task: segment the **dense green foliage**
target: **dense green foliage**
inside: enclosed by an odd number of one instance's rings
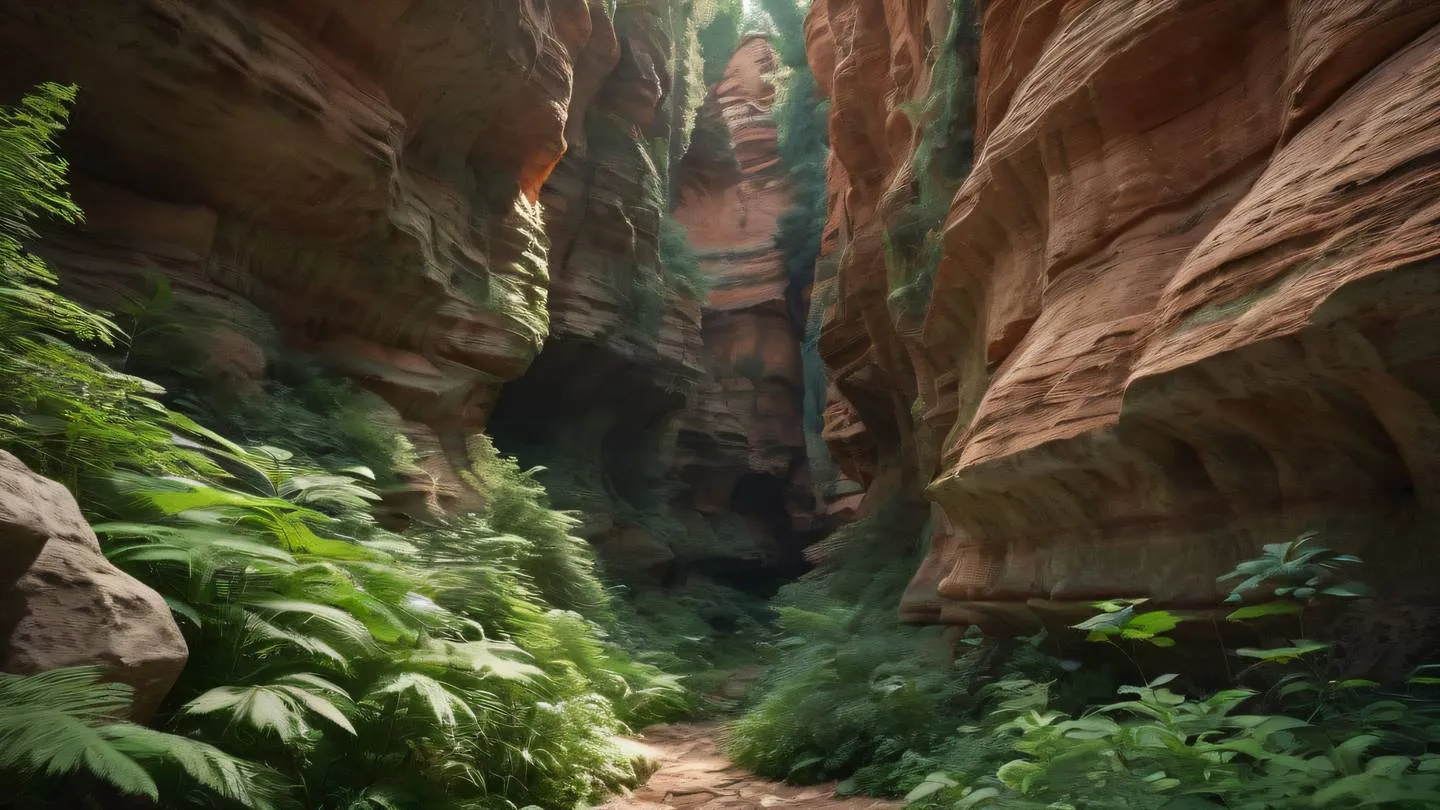
[[[713,5],[712,16],[700,29],[698,35],[700,50],[704,62],[703,79],[706,86],[713,86],[722,79],[729,60],[739,43],[744,22],[744,8],[741,0],[709,0]]]
[[[555,505],[593,523],[577,525],[575,531],[596,536],[632,527],[644,530],[653,542],[670,547],[680,565],[713,558],[763,560],[763,544],[744,520],[734,515],[702,515],[676,500],[683,486],[668,476],[651,477],[636,469],[606,468],[601,447],[615,416],[599,407],[580,418],[561,420],[528,442],[513,434],[502,433],[506,449],[535,467],[535,475]],[[614,598],[610,601],[616,619],[608,626],[614,640],[636,653],[636,658],[682,676],[692,696],[691,712],[729,708],[711,694],[733,670],[753,663],[755,641],[763,636],[773,617],[766,601],[693,571],[662,588],[650,583],[638,588],[624,560],[617,560],[604,572]],[[617,473],[631,479],[624,488],[616,486]]]
[[[123,793],[159,799],[159,780],[171,779],[245,806],[264,807],[273,786],[256,767],[205,743],[114,719],[130,704],[130,686],[101,682],[102,673],[94,668],[62,668],[28,677],[0,673],[0,773],[17,778],[6,782],[19,791],[8,798],[18,807],[35,807],[63,796],[72,801],[89,801],[63,779],[77,772]]]
[[[1230,622],[1255,622],[1266,642],[1259,646],[1232,650],[1233,657],[1255,663],[1233,675],[1242,685],[1197,698],[1176,689],[1176,674],[1148,678],[1136,667],[1144,685],[1121,687],[1121,700],[1091,707],[1081,714],[1052,709],[1044,693],[1037,693],[1031,705],[990,720],[986,733],[1008,740],[1014,757],[993,771],[936,772],[911,792],[910,799],[930,805],[1023,810],[1062,807],[1084,810],[1105,808],[1273,810],[1370,807],[1416,810],[1440,805],[1440,711],[1430,667],[1423,667],[1402,686],[1346,676],[1330,645],[1282,632],[1288,620],[1304,635],[1304,615],[1330,603],[1352,601],[1366,595],[1365,588],[1344,575],[1359,559],[1316,546],[1310,534],[1291,542],[1268,545],[1260,558],[1244,562],[1222,580],[1240,580],[1229,599],[1239,604],[1259,594],[1265,601],[1240,607],[1227,615]],[[1162,610],[1142,610],[1143,599],[1097,603],[1100,614],[1078,625],[1090,640],[1121,647],[1135,645],[1174,646],[1168,633],[1190,617]]]
[[[50,141],[62,127],[75,89],[47,84],[16,107],[0,110],[0,375],[8,382],[0,391],[0,444],[38,471],[77,486],[82,476],[102,475],[129,464],[172,473],[214,469],[204,458],[173,441],[172,433],[193,428],[187,420],[162,408],[154,398],[161,390],[147,381],[114,371],[67,341],[79,341],[110,348],[120,335],[114,323],[71,302],[53,290],[56,278],[40,259],[24,250],[23,242],[34,237],[32,222],[41,216],[74,222],[81,214],[62,191],[65,163],[51,156]]]
[[[124,687],[97,683],[88,669],[0,680],[0,776],[40,787],[72,774],[118,791],[156,797],[163,807],[430,808],[573,807],[635,780],[638,767],[617,739],[627,726],[673,715],[690,701],[675,679],[621,649],[602,626],[614,619],[587,545],[571,536],[574,519],[551,509],[533,478],[480,442],[471,482],[490,496],[486,510],[397,536],[375,524],[373,470],[340,461],[390,460],[388,446],[357,424],[350,389],[301,374],[299,387],[273,386],[259,406],[266,416],[193,402],[195,412],[228,413],[248,443],[233,443],[162,404],[166,393],[153,383],[113,371],[80,345],[124,362],[136,359],[115,323],[56,294],[51,273],[22,245],[36,216],[78,217],[61,190],[64,167],[49,151],[73,91],[48,85],[0,117],[0,361],[11,384],[0,397],[0,445],[74,487],[112,561],[158,590],[171,606],[191,648],[190,662],[159,715],[165,733],[109,719],[128,698]],[[294,440],[299,454],[269,445]]]
[[[1002,740],[956,735],[956,727],[977,722],[997,707],[1043,687],[1035,686],[1060,670],[1061,663],[1042,652],[1036,640],[1002,645],[967,636],[954,652],[943,628],[901,626],[896,613],[899,597],[924,552],[927,530],[898,502],[842,529],[826,541],[827,565],[783,589],[777,599],[782,637],[774,646],[775,665],[762,685],[763,695],[735,725],[731,751],[738,761],[763,775],[807,781],[844,777],[846,790],[879,794],[904,793],[940,767],[971,769],[1000,763],[1007,748]]]
[[[1003,647],[972,632],[945,645],[936,629],[897,628],[893,610],[919,550],[917,542],[895,549],[896,539],[913,533],[899,512],[887,509],[837,534],[828,567],[783,593],[777,663],[763,696],[735,726],[733,753],[761,773],[802,781],[844,777],[843,790],[907,795],[916,806],[1004,810],[1158,810],[1334,808],[1375,807],[1412,810],[1440,805],[1440,705],[1429,666],[1398,687],[1347,676],[1328,644],[1303,638],[1305,614],[1367,595],[1343,570],[1360,561],[1313,545],[1313,537],[1267,546],[1263,557],[1243,563],[1226,580],[1239,580],[1231,601],[1264,600],[1230,612],[1231,622],[1254,622],[1266,643],[1229,653],[1252,664],[1234,675],[1238,685],[1195,698],[1179,690],[1176,674],[1148,677],[1140,667],[1140,647],[1174,647],[1170,633],[1191,616],[1145,608],[1143,598],[1096,603],[1097,616],[1075,626],[1095,642],[1114,647],[1133,661],[1142,686],[1121,686],[1118,700],[1099,700],[1109,673],[1048,656],[1032,643]]]
[[[949,28],[932,57],[928,91],[923,97],[900,106],[918,126],[921,135],[911,155],[912,198],[886,223],[885,250],[891,304],[897,318],[918,319],[928,304],[943,251],[943,229],[953,195],[971,168],[974,136],[962,111],[973,107],[974,79],[962,71],[962,50],[973,50],[971,39],[975,34],[974,3],[963,0],[950,0]]]

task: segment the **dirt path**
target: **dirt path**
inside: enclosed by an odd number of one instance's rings
[[[839,798],[834,796],[834,784],[791,786],[762,779],[736,766],[717,750],[716,738],[720,730],[717,724],[675,724],[647,728],[638,742],[648,756],[662,764],[659,771],[644,785],[628,796],[613,798],[598,810],[758,810],[762,808],[782,808],[786,810],[890,810],[901,807],[901,803],[867,798]]]

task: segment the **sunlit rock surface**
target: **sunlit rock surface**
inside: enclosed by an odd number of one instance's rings
[[[11,99],[38,81],[76,82],[81,96],[64,143],[87,224],[50,241],[44,249],[73,293],[105,305],[147,272],[166,275],[180,298],[225,324],[224,353],[242,376],[258,374],[266,338],[275,334],[287,350],[313,354],[382,395],[409,421],[424,425],[450,462],[464,464],[464,438],[482,428],[501,384],[526,370],[547,333],[547,238],[537,202],[541,186],[564,151],[572,97],[591,90],[610,23],[583,0],[546,3],[262,1],[81,0],[62,4],[14,3],[0,19],[0,89]]]
[[[1214,579],[1260,547],[1315,527],[1330,544],[1356,548],[1368,562],[1362,574],[1396,602],[1421,601],[1440,559],[1433,548],[1440,344],[1439,208],[1440,6],[1421,0],[1246,2],[990,2],[980,22],[973,170],[950,202],[933,294],[919,313],[901,311],[887,282],[884,240],[893,229],[890,202],[906,188],[918,131],[910,102],[925,95],[928,45],[941,37],[949,3],[817,0],[808,25],[810,58],[834,102],[832,200],[827,244],[840,269],[818,285],[832,291],[822,349],[834,379],[826,429],[832,450],[851,476],[868,483],[888,469],[924,482],[941,509],[934,543],[901,610],[913,621],[1020,621],[1098,596],[1146,596],[1169,604],[1210,605],[1224,592]]]

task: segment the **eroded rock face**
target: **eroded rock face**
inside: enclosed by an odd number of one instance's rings
[[[0,672],[31,674],[61,667],[95,665],[105,668],[108,677],[135,688],[132,718],[142,721],[152,715],[177,679],[187,660],[188,649],[167,604],[158,594],[108,562],[73,496],[60,484],[37,475],[9,453],[0,450],[0,547],[7,550],[0,562]]]
[[[44,251],[74,294],[103,305],[147,271],[164,274],[192,307],[207,309],[232,330],[241,373],[254,373],[252,358],[266,331],[277,331],[287,347],[313,353],[387,398],[407,420],[428,426],[452,460],[463,462],[464,437],[481,429],[501,383],[525,371],[547,334],[547,242],[537,202],[541,186],[564,151],[571,97],[596,75],[595,5],[578,0],[537,3],[392,0],[216,3],[193,0],[88,0],[57,5],[19,4],[0,19],[0,90],[10,99],[38,81],[75,82],[82,90],[65,143],[87,224],[48,241]],[[576,65],[591,71],[577,86]]]
[[[1440,7],[1421,1],[1247,3],[1236,0],[989,3],[980,22],[974,168],[950,201],[933,293],[918,310],[899,307],[887,276],[883,237],[896,231],[895,203],[912,180],[917,127],[899,103],[924,95],[926,41],[935,42],[948,4],[823,0],[813,8],[808,31],[812,65],[827,67],[834,101],[830,249],[844,249],[822,346],[835,381],[826,427],[835,456],[858,481],[898,468],[924,483],[942,511],[932,552],[916,576],[903,613],[918,621],[1019,621],[1093,597],[1146,595],[1172,605],[1210,605],[1223,594],[1214,578],[1260,547],[1316,527],[1329,545],[1356,548],[1367,561],[1363,575],[1399,602],[1421,601],[1440,561],[1430,542],[1434,521],[1440,294],[1439,137]]]
[[[671,152],[686,136],[674,113],[696,89],[685,87],[677,61],[677,26],[663,0],[649,0],[619,6],[612,21],[593,3],[594,35],[584,55],[568,135],[570,149],[541,190],[550,249],[549,339],[527,373],[505,388],[490,427],[501,450],[552,470],[544,478],[555,505],[583,513],[581,532],[623,578],[645,582],[661,581],[674,554],[660,533],[638,523],[626,503],[649,499],[652,485],[666,474],[673,442],[673,418],[701,374],[700,303],[674,286],[660,255],[661,222],[668,209],[667,168]]]
[[[730,60],[722,81],[706,93],[692,132],[676,123],[675,110],[686,104],[682,94],[705,89],[685,87],[654,11],[637,4],[616,12],[617,63],[586,107],[588,119],[542,192],[552,244],[551,337],[526,375],[506,386],[491,424],[500,448],[552,471],[544,477],[557,504],[584,513],[583,531],[615,573],[635,585],[658,586],[682,581],[688,573],[754,576],[798,557],[794,536],[816,527],[800,418],[799,334],[782,257],[775,245],[777,218],[791,204],[770,115],[774,93],[765,76],[778,66],[764,38],[747,38]],[[659,250],[672,199],[674,214],[712,287],[703,304],[674,282],[676,257]],[[667,92],[652,92],[656,76]]]
[[[730,510],[736,482],[744,475],[770,476],[783,484],[793,528],[801,531],[815,528],[816,516],[805,459],[805,445],[800,408],[803,383],[799,341],[804,315],[793,304],[784,259],[775,242],[779,219],[792,203],[786,172],[780,162],[776,127],[771,115],[776,95],[768,77],[780,67],[767,39],[755,35],[743,41],[699,113],[699,132],[715,131],[714,144],[698,137],[681,164],[676,218],[685,228],[711,286],[702,313],[707,376],[681,421],[677,464],[685,478],[695,483],[707,510]]]

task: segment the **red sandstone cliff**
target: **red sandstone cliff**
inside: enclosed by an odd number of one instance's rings
[[[779,218],[793,202],[779,157],[776,127],[771,115],[776,95],[768,77],[780,68],[768,41],[756,35],[743,41],[700,113],[702,126],[712,126],[727,135],[730,163],[698,144],[692,147],[680,169],[680,197],[675,216],[685,227],[711,285],[703,310],[703,340],[709,374],[680,424],[681,471],[712,509],[727,509],[736,482],[742,475],[767,475],[785,484],[789,509],[796,529],[812,529],[815,512],[810,490],[800,409],[803,380],[798,346],[801,327],[787,305],[789,279],[775,239]]]
[[[787,307],[788,279],[775,239],[778,218],[791,203],[770,114],[775,95],[768,78],[779,66],[766,40],[751,36],[729,60],[722,80],[707,92],[685,153],[673,161],[670,182],[677,196],[673,216],[709,285],[705,302],[669,291],[662,318],[638,318],[649,273],[662,283],[676,272],[656,250],[669,202],[644,166],[655,157],[639,142],[618,137],[619,101],[640,97],[648,58],[639,53],[638,68],[615,70],[591,110],[585,132],[547,183],[542,198],[552,239],[551,337],[528,372],[504,388],[491,427],[501,447],[550,470],[545,476],[560,504],[584,514],[582,533],[598,547],[615,572],[631,582],[654,584],[693,572],[757,571],[798,557],[799,545],[818,527],[801,426],[800,327]],[[648,139],[668,122],[656,117],[637,121]]]
[[[1144,595],[1173,604],[1213,604],[1217,576],[1264,544],[1319,527],[1331,543],[1359,548],[1371,579],[1402,601],[1419,598],[1440,559],[1430,548],[1440,447],[1434,440],[1440,394],[1440,330],[1439,162],[1440,6],[1425,0],[1246,2],[1239,0],[993,0],[979,21],[973,169],[949,201],[933,294],[908,311],[887,270],[886,244],[913,196],[914,158],[927,119],[915,114],[946,28],[949,3],[893,0],[815,0],[807,29],[811,62],[832,99],[832,204],[826,245],[839,270],[817,286],[833,299],[820,345],[834,380],[825,433],[846,472],[878,491],[898,479],[928,486],[939,514],[936,540],[906,599],[904,614],[919,621],[1028,620],[1064,604],[1108,595]]]
[[[502,384],[527,371],[548,335],[584,340],[633,358],[649,378],[699,375],[699,303],[666,298],[661,323],[640,339],[625,333],[624,291],[661,283],[656,241],[665,200],[664,153],[683,148],[673,120],[688,93],[675,62],[677,21],[668,0],[628,1],[609,18],[605,3],[565,0],[543,3],[381,0],[365,3],[179,0],[96,0],[61,4],[10,3],[0,18],[0,91],[13,98],[38,81],[74,82],[82,88],[65,144],[78,200],[88,215],[83,229],[57,234],[42,247],[72,293],[95,304],[113,304],[148,272],[166,275],[185,307],[208,312],[217,323],[203,339],[217,372],[253,381],[281,351],[310,353],[384,397],[395,412],[376,415],[406,430],[427,467],[432,510],[464,495],[452,471],[466,462],[465,440],[485,427]],[[581,385],[557,395],[585,396]]]

